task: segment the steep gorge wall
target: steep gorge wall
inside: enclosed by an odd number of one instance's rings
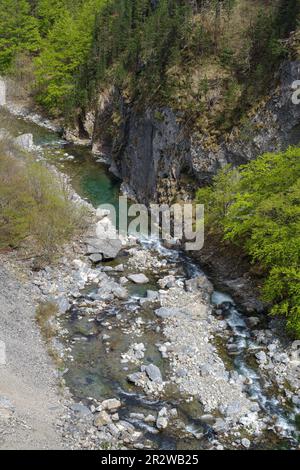
[[[86,133],[92,138],[93,148],[96,153],[104,153],[111,158],[111,170],[124,181],[126,187],[130,189],[139,201],[146,203],[152,201],[165,202],[191,195],[197,186],[208,183],[220,168],[227,164],[240,165],[248,162],[264,152],[281,150],[300,143],[300,106],[292,103],[293,83],[300,79],[300,61],[283,63],[280,72],[277,88],[270,91],[269,96],[253,108],[241,125],[237,125],[229,134],[225,135],[211,146],[211,136],[195,134],[186,124],[183,128],[180,117],[169,108],[138,110],[131,104],[126,104],[120,93],[114,89],[100,96],[96,108],[84,118],[79,128],[84,128]]]

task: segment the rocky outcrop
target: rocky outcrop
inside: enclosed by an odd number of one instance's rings
[[[292,97],[294,92],[292,84],[300,78],[300,61],[286,63],[281,67],[279,84],[270,97],[250,112],[243,125],[239,125],[233,129],[231,133],[223,138],[216,149],[210,149],[207,145],[205,136],[197,138],[192,135],[191,156],[193,171],[199,182],[208,182],[219,168],[229,163],[235,166],[244,164],[264,153],[283,150],[290,145],[297,145],[300,141],[300,105],[293,104]]]
[[[123,132],[123,146],[113,147],[113,168],[128,186],[133,189],[139,201],[145,203],[152,201],[173,200],[177,193],[180,176],[190,165],[190,139],[182,130],[174,112],[167,107],[156,111],[148,109],[142,114],[129,111],[125,121]]]
[[[111,171],[123,180],[128,192],[130,188],[140,202],[147,203],[151,201],[168,202],[185,193],[191,193],[196,187],[209,181],[218,170],[226,164],[241,165],[268,151],[278,151],[300,142],[300,106],[292,103],[293,90],[292,85],[300,76],[300,61],[284,63],[279,73],[278,84],[270,96],[250,111],[246,119],[228,134],[223,136],[211,146],[211,138],[206,135],[196,135],[187,126],[183,127],[177,114],[169,108],[138,110],[131,104],[126,103],[120,92],[112,89],[102,94],[99,98],[93,126],[91,121],[93,113],[87,112],[87,124],[82,125],[91,132],[91,128],[94,153],[111,155],[112,159]],[[187,179],[187,174],[191,179]]]

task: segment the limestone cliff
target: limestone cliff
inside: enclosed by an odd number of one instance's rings
[[[243,164],[265,152],[281,150],[300,143],[300,105],[293,104],[292,99],[293,90],[292,85],[300,76],[300,61],[284,62],[278,74],[276,88],[265,98],[248,112],[246,118],[228,133],[215,140],[209,135],[196,133],[186,125],[182,125],[181,117],[168,107],[140,110],[136,109],[133,103],[128,104],[119,91],[112,89],[99,97],[98,103],[95,109],[82,118],[82,124],[78,126],[78,133],[83,126],[92,139],[94,152],[111,156],[111,170],[123,180],[126,185],[134,192],[138,200],[145,203],[152,201],[167,202],[191,193],[197,186],[209,182],[218,169],[229,163],[236,165]]]

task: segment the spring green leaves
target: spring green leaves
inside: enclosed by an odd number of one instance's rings
[[[271,154],[266,154],[238,170],[234,170],[228,167],[221,171],[211,187],[199,190],[197,197],[198,201],[206,204],[208,230],[221,233],[224,239],[238,245],[250,255],[254,263],[259,263],[266,273],[266,281],[263,288],[263,298],[272,304],[272,314],[285,316],[287,320],[287,326],[290,331],[300,338],[300,148],[290,148],[285,153]]]

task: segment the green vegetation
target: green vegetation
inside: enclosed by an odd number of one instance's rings
[[[48,261],[52,259],[63,243],[70,239],[74,232],[82,227],[84,220],[84,213],[71,202],[67,192],[51,171],[39,163],[34,162],[27,154],[21,159],[12,156],[11,151],[18,152],[10,147],[8,152],[7,145],[1,145],[0,152],[0,224],[1,228],[0,239],[0,249],[22,247],[26,253],[35,252],[40,260]]]
[[[0,74],[19,69],[20,56],[30,57],[33,69],[32,90],[37,100],[50,114],[71,119],[87,107],[98,96],[99,92],[114,86],[126,100],[139,106],[168,104],[182,113],[183,119],[200,131],[212,130],[216,136],[232,127],[268,89],[278,64],[292,52],[288,40],[292,31],[298,31],[300,9],[299,0],[276,0],[269,2],[260,0],[142,0],[3,0],[0,5]],[[296,33],[293,53],[298,50]]]
[[[265,154],[256,160],[238,169],[225,168],[216,176],[211,187],[200,189],[197,195],[197,200],[206,205],[207,216],[206,223],[207,232],[221,235],[224,239],[240,246],[242,250],[248,253],[254,263],[258,263],[264,270],[266,279],[263,289],[263,298],[273,305],[271,313],[275,315],[282,315],[286,317],[288,330],[300,338],[300,148],[290,148],[285,153],[271,154]]]

